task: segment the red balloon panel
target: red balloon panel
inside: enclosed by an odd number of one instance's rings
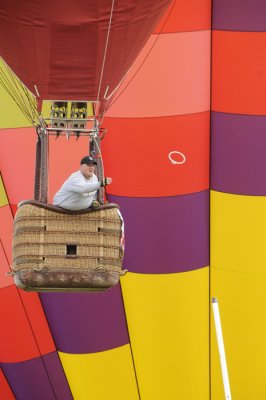
[[[0,241],[0,287],[3,287],[12,285],[14,282],[13,283],[13,278],[10,276],[6,276],[6,273],[11,271],[10,264],[7,258],[4,247],[3,246],[2,241]]]
[[[157,27],[154,33],[164,32],[162,33],[182,32],[187,31],[206,30],[210,29],[211,13],[211,0],[203,0],[199,1],[197,0],[183,1],[177,0],[172,2],[167,11],[164,15]]]
[[[2,322],[1,328],[0,362],[16,362],[28,360],[56,350],[50,332],[38,295],[34,293],[26,293],[19,290],[13,285],[0,290],[0,318]]]
[[[14,206],[18,204],[21,200],[32,199],[34,194],[35,156],[35,151],[37,135],[33,128],[20,128],[18,129],[6,129],[0,130],[0,165],[3,179],[10,203]],[[66,178],[73,172],[79,169],[80,159],[89,152],[89,142],[88,137],[82,137],[77,140],[73,137],[67,140],[65,135],[61,135],[56,141],[54,136],[50,136],[49,147],[49,200],[52,201],[53,196],[63,183]],[[12,207],[14,213],[17,207]]]
[[[209,189],[209,112],[195,114],[160,118],[130,119],[106,118],[104,125],[108,128],[108,132],[103,142],[103,151],[105,163],[105,174],[113,178],[113,183],[108,187],[108,191],[114,195],[141,197],[173,196],[180,194],[188,194]],[[177,163],[173,165],[170,158]]]
[[[9,264],[10,265],[12,261],[12,244],[13,222],[13,216],[10,208],[9,205],[5,205],[7,206],[0,207],[0,239],[7,259]]]
[[[212,50],[212,107],[214,111],[239,114],[266,115],[266,104],[265,100],[266,86],[265,72],[266,68],[266,57],[265,53],[266,45],[266,32],[243,32],[213,31]]]
[[[4,129],[0,130],[0,167],[3,179],[9,200],[10,204],[17,204],[20,200],[30,199],[33,197],[34,187],[35,155],[36,132],[35,132],[34,128],[19,128],[15,129]]]

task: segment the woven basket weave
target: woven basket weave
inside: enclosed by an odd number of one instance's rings
[[[110,204],[103,206],[96,210],[88,210],[80,212],[67,212],[57,207],[50,206],[34,201],[26,201],[19,206],[14,222],[13,251],[13,263],[12,268],[16,285],[26,290],[64,291],[64,289],[73,291],[88,290],[103,290],[113,286],[118,283],[120,275],[126,273],[122,270],[123,254],[121,247],[121,231],[122,221],[116,204]]]

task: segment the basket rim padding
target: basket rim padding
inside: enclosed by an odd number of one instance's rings
[[[18,204],[18,208],[22,206],[27,204],[32,205],[52,211],[64,214],[74,215],[87,213],[100,211],[103,210],[107,209],[116,208],[120,209],[120,208],[117,204],[113,203],[108,203],[101,205],[97,208],[96,209],[92,208],[89,208],[81,210],[68,210],[61,207],[35,200],[23,200]]]

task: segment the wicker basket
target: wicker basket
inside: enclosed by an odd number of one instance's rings
[[[122,219],[117,205],[113,204],[105,205],[96,210],[68,211],[60,208],[35,201],[25,201],[20,204],[14,220],[13,253],[13,263],[12,268],[16,285],[21,288],[28,291],[81,291],[104,290],[117,284],[120,277],[127,271],[122,271],[123,251],[121,246],[122,230]]]

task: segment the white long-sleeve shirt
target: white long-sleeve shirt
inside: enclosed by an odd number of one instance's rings
[[[53,204],[69,210],[80,210],[88,208],[96,197],[97,190],[101,187],[95,174],[89,179],[86,179],[80,171],[75,171],[77,172],[72,173],[68,179],[64,183],[60,189],[55,195],[53,200]]]

